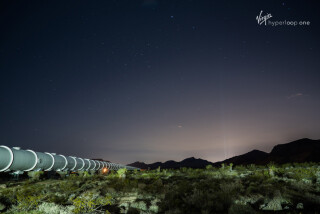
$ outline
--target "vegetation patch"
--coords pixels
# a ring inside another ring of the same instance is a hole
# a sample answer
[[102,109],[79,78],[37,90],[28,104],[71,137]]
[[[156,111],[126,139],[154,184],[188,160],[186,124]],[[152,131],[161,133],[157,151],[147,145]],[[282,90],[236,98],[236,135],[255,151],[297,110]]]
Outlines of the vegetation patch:
[[243,166],[223,165],[218,168],[209,165],[204,169],[191,169],[187,168],[175,169],[160,169],[145,171],[135,171],[120,170],[103,175],[99,174],[92,175],[87,173],[72,174],[64,178],[44,179],[42,173],[29,174],[30,179],[21,181],[11,181],[1,184],[0,193],[0,213],[44,213],[48,214],[89,213],[143,213],[147,214],[164,213],[268,213],[276,212],[295,213],[314,213],[320,210],[320,168],[318,164],[313,163],[277,165],[272,163],[266,166],[257,166],[253,165]]

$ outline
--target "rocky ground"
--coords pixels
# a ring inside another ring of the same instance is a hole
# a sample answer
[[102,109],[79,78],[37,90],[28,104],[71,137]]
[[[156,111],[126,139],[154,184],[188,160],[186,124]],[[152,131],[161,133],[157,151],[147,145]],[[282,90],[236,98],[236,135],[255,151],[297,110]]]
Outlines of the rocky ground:
[[308,164],[289,164],[281,166],[270,165],[263,167],[258,167],[253,165],[232,167],[233,164],[216,168],[209,166],[205,169],[192,169],[182,168],[178,170],[164,170],[160,169],[149,171],[135,171],[129,172],[122,170],[105,175],[91,175],[87,173],[73,174],[64,178],[47,178],[41,172],[28,174],[31,178],[19,181],[2,181],[0,185],[0,213],[40,213],[51,214],[84,213],[142,213],[146,214],[161,213],[204,213],[294,213],[317,213],[320,209],[320,166],[316,164]]

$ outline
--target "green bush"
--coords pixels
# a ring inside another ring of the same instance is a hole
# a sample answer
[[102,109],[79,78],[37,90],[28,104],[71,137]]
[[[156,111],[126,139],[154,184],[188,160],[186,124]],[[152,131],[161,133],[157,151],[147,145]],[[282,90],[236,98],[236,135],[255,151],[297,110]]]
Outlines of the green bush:
[[31,179],[31,180],[36,181],[40,180],[40,177],[45,173],[42,171],[30,171],[29,170],[28,175]]
[[126,168],[122,168],[118,170],[117,169],[117,173],[119,177],[120,178],[125,178],[126,176],[127,169]]
[[34,188],[25,188],[27,189],[23,189],[17,192],[16,197],[16,206],[14,207],[16,211],[28,211],[36,209],[44,200],[46,196],[41,194],[33,189]]
[[[87,192],[82,195],[72,200],[72,202],[75,207],[73,211],[75,212],[73,213],[94,213],[100,210],[100,212],[102,207],[112,204],[111,203],[111,198],[110,196],[100,197],[95,195],[91,192]],[[105,213],[109,213],[106,209]]]
[[206,168],[206,170],[213,170],[215,168],[211,165],[207,165]]
[[99,213],[108,210],[113,213],[122,213],[121,205],[125,207],[127,213],[179,213],[250,213],[261,212],[260,208],[270,206],[269,202],[278,197],[289,204],[286,213],[296,213],[296,203],[303,203],[305,211],[312,213],[320,209],[320,169],[318,165],[304,164],[298,164],[293,167],[289,166],[276,167],[275,165],[259,166],[250,165],[246,168],[242,166],[236,166],[232,171],[230,165],[225,165],[218,169],[208,166],[204,169],[193,169],[189,168],[128,172],[124,170],[115,171],[107,175],[94,175],[90,177],[82,177],[75,174],[63,180],[57,180],[53,179],[39,182],[35,182],[30,179],[26,181],[12,182],[0,187],[0,202],[8,209],[7,213],[36,213],[36,209],[48,214],[50,210],[58,209],[63,213],[68,213],[72,208],[74,213]]

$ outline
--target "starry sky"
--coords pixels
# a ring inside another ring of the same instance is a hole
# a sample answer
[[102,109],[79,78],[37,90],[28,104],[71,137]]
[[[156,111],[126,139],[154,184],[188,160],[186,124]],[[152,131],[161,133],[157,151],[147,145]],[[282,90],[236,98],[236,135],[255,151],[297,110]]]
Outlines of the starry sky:
[[[92,1],[30,1],[2,0],[0,6],[0,144],[45,152],[51,152],[88,158],[98,158],[126,164],[136,161],[151,163],[156,161],[179,160],[193,156],[213,161],[218,161],[256,149],[269,152],[274,145],[302,138],[320,139],[320,26],[319,3],[315,0],[292,0],[288,1],[270,0],[221,1],[211,0],[136,0]],[[271,21],[310,21],[310,26],[268,26],[257,22],[256,18],[262,10],[264,15],[271,14]]]

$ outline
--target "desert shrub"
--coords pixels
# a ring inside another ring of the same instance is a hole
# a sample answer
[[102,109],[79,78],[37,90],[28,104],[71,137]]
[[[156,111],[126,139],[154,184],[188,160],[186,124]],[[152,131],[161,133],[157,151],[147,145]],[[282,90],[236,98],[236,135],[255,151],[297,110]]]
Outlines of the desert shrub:
[[94,175],[95,174],[91,174],[87,171],[82,171],[78,172],[80,177],[93,177]]
[[249,205],[244,205],[232,204],[230,208],[228,210],[228,214],[253,214],[258,213]]
[[313,189],[313,188],[312,184],[303,182],[304,181],[294,181],[290,182],[290,185],[288,185],[289,188],[297,191],[304,194],[309,191],[312,191]]
[[219,210],[223,210],[223,206],[221,206],[215,203],[216,201],[217,203],[217,199],[215,195],[212,191],[205,191],[198,189],[193,189],[193,191],[189,194],[184,197],[183,198],[184,205],[180,208],[185,208],[185,212],[196,213],[203,210],[210,211],[212,211],[214,208]]
[[238,193],[242,192],[242,185],[238,182],[234,185],[230,184],[234,181],[232,179],[223,181],[225,183],[219,183],[219,179],[214,179],[190,180],[182,180],[169,184],[164,198],[159,205],[160,211],[161,212],[169,213],[174,210],[179,210],[179,213],[207,213],[226,212],[234,199],[235,199]]
[[70,175],[66,177],[66,180],[74,182],[80,181],[84,180],[82,179],[84,178],[75,173],[74,173],[70,174]]
[[9,205],[15,203],[16,199],[16,189],[3,189],[2,191],[1,189],[0,196],[0,202],[6,205]]
[[44,214],[44,212],[36,210],[26,211],[28,212],[24,211],[17,211],[12,209],[12,210],[7,211],[6,213],[9,214]]
[[247,169],[251,171],[255,171],[257,168],[255,164],[251,164],[247,166]]
[[146,179],[150,179],[151,177],[152,176],[148,173],[145,172],[141,174],[140,177],[141,178]]
[[67,203],[69,198],[68,195],[56,193],[49,193],[51,194],[47,194],[46,201],[51,203],[60,204],[65,204]]
[[246,178],[250,180],[248,181],[253,181],[262,182],[268,180],[270,177],[270,175],[268,171],[266,170],[257,170],[253,172],[254,173],[250,175]]
[[310,167],[314,165],[317,165],[311,162],[304,162],[302,163],[293,163],[293,166],[296,168],[306,168]]
[[49,203],[45,202],[41,204],[40,204],[37,210],[42,213],[49,214],[70,214],[72,211],[72,206],[66,207],[53,203]]
[[139,209],[133,207],[129,207],[127,213],[128,214],[140,214],[140,213]]
[[65,192],[63,193],[69,194],[75,192],[78,188],[79,187],[77,182],[73,181],[71,181],[65,180],[67,181],[62,181],[59,183],[59,187],[60,191]]
[[213,166],[209,164],[209,165],[206,166],[206,170],[213,170],[214,167]]
[[242,172],[243,172],[247,170],[246,167],[245,167],[242,165],[237,165],[237,167],[236,165],[234,169],[237,171]]
[[233,163],[230,163],[228,167],[231,172],[233,169]]
[[154,194],[159,194],[163,192],[164,190],[164,188],[163,183],[161,179],[157,179],[155,180],[145,188],[146,191]]
[[[85,177],[86,182],[87,181],[89,180],[102,181],[106,180],[107,176],[104,174],[94,174],[90,177]],[[111,174],[112,172],[112,171],[111,170],[109,174]],[[114,173],[115,173],[114,171],[113,174]]]
[[138,182],[139,184],[138,180],[134,179],[128,179],[129,183],[129,186],[132,188],[137,188],[138,186]]
[[282,167],[278,168],[277,169],[274,173],[275,176],[280,177],[285,177],[286,173],[286,168]]
[[293,164],[291,163],[284,163],[286,164],[282,164],[281,167],[284,168],[289,168],[293,167]]
[[167,192],[166,193],[164,198],[160,204],[160,210],[165,212],[166,211],[176,208],[181,207],[183,207],[184,202],[183,200],[183,196],[184,196],[191,193],[192,191],[192,187],[187,181],[183,181],[183,180],[176,183],[174,182],[169,185],[169,191]]
[[275,174],[275,171],[277,171],[277,169],[276,165],[272,162],[271,162],[267,165],[269,174],[272,178]]
[[122,189],[123,192],[129,192],[133,190],[134,188],[138,188],[138,182],[137,180],[125,179],[121,179],[123,180],[118,183],[121,184],[123,186]]
[[275,182],[273,182],[269,175],[268,171],[264,170],[258,170],[253,173],[255,174],[248,175],[246,178],[242,179],[243,183],[247,188],[246,189],[246,194],[259,194],[257,193],[263,194],[267,194],[271,191],[272,192],[274,188]]
[[[111,198],[110,196],[100,197],[96,195],[91,192],[87,192],[72,200],[72,202],[75,208],[74,209],[74,213],[95,213],[100,210],[102,209],[102,207],[106,206],[111,204]],[[105,213],[109,213],[106,209]]]
[[232,194],[236,192],[239,193],[243,193],[244,191],[244,187],[240,181],[234,180],[228,180],[230,181],[222,182],[221,182],[219,186],[221,190],[222,191],[228,194]]
[[159,166],[156,170],[157,173],[160,173],[161,171],[161,167]]
[[316,173],[317,173],[315,169],[313,168],[302,168],[298,167],[300,168],[295,168],[291,170],[292,174],[291,174],[288,176],[298,181],[305,179],[310,180],[314,182],[316,182],[317,178]]
[[39,205],[40,203],[44,201],[45,197],[46,196],[41,194],[33,188],[23,188],[23,189],[18,191],[16,194],[16,206],[13,207],[13,210],[18,211],[28,211],[36,209]]
[[40,180],[40,177],[45,173],[42,171],[30,171],[29,170],[28,175],[31,179],[31,180],[36,181]]
[[225,164],[223,162],[221,165],[221,169],[225,170],[223,169],[225,169]]
[[126,176],[127,169],[126,168],[122,168],[118,170],[117,169],[117,173],[119,177],[120,178],[125,178]]
[[110,179],[110,184],[108,184],[108,187],[112,187],[113,188],[117,191],[126,192],[131,190],[133,188],[130,185],[131,181],[128,179],[112,179],[111,181]]
[[185,173],[186,173],[188,172],[188,168],[186,167],[182,167],[181,169],[180,167],[180,172]]

